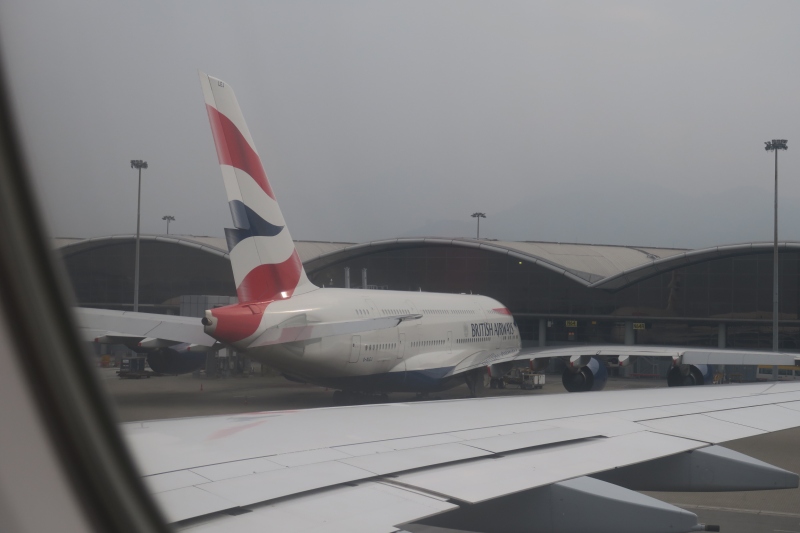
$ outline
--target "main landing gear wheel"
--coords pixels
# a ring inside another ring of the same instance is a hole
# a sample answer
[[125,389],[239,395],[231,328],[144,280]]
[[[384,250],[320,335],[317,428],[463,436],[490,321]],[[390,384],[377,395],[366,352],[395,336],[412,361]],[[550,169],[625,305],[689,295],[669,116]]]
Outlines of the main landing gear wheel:
[[351,391],[336,390],[333,394],[333,402],[334,406],[339,406],[354,405],[354,395]]
[[483,395],[485,373],[482,369],[479,369],[468,372],[464,375],[465,381],[469,390],[469,397],[474,398],[479,397]]
[[501,378],[490,378],[490,388],[493,389],[504,389],[505,387],[505,383],[503,379]]
[[339,390],[335,390],[332,398],[334,406],[342,406],[359,405],[379,403],[388,403],[389,399],[388,394],[384,393],[378,394],[373,394],[355,391]]

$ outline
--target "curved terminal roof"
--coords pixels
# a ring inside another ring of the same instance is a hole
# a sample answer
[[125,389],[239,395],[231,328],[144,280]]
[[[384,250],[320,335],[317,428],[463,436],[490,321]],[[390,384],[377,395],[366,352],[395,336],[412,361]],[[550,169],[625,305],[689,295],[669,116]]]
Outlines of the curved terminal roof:
[[[662,272],[713,259],[773,251],[772,242],[749,243],[719,246],[696,250],[631,246],[599,245],[549,242],[481,240],[462,238],[421,237],[380,240],[357,244],[336,242],[296,241],[298,253],[307,270],[311,272],[364,255],[400,248],[437,245],[475,248],[505,255],[533,263],[569,278],[584,286],[614,291]],[[215,237],[171,235],[142,235],[140,240],[170,243],[202,250],[211,254],[229,258],[225,238]],[[85,250],[134,240],[136,235],[116,235],[86,239],[60,238],[54,239],[56,247],[66,256]],[[780,250],[800,250],[800,242],[783,242],[778,244]]]
[[503,254],[534,263],[570,278],[583,285],[588,286],[607,278],[649,263],[686,252],[685,249],[651,248],[626,246],[576,244],[570,243],[482,240],[461,238],[460,239],[430,238],[403,238],[375,241],[344,246],[340,249],[323,254],[305,265],[308,270],[317,270],[358,256],[385,250],[424,245],[444,245],[476,248]]
[[[172,235],[140,235],[140,241],[172,243],[178,245],[202,250],[211,254],[229,258],[226,240],[220,237]],[[116,235],[84,239],[70,238],[54,238],[56,248],[60,250],[64,255],[69,255],[89,249],[116,244],[125,241],[135,241],[135,235]],[[295,241],[296,247],[301,260],[305,263],[315,259],[322,255],[330,253],[350,245],[352,243],[341,243],[310,241]]]
[[[636,267],[622,271],[591,284],[590,287],[612,290],[619,289],[662,272],[714,259],[760,253],[768,253],[774,250],[774,242],[754,242],[719,246],[702,249],[685,251],[663,258],[654,260]],[[779,251],[800,251],[800,242],[778,242]]]

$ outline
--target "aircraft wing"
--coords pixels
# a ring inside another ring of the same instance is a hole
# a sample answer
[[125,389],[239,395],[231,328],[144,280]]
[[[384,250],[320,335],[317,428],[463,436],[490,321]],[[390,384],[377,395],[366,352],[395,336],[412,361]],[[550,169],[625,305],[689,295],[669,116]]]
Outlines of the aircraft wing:
[[523,350],[512,358],[516,360],[527,360],[554,357],[565,357],[576,358],[589,356],[603,358],[614,357],[625,358],[633,356],[660,357],[670,357],[677,364],[742,365],[800,365],[800,355],[787,353],[760,351],[749,351],[707,348],[691,348],[671,346],[602,345],[584,345],[553,348],[539,348]]
[[672,358],[674,365],[763,365],[800,366],[800,357],[796,354],[760,351],[751,351],[705,348],[691,348],[671,346],[601,345],[573,345],[575,346],[522,349],[518,352],[509,350],[489,350],[478,352],[466,358],[450,374],[457,374],[493,365],[507,366],[517,362],[556,357],[568,359],[577,366],[585,365],[587,358],[596,357],[601,359],[614,358],[624,364],[632,356]]
[[255,531],[333,532],[414,530],[414,523],[479,531],[502,530],[683,532],[704,530],[694,514],[640,494],[637,490],[716,491],[798,487],[799,476],[716,445],[722,442],[800,426],[800,383],[776,383],[644,390],[373,405],[126,423],[122,428],[147,485],[170,522],[194,532]]
[[84,308],[74,308],[78,322],[79,330],[83,340],[124,344],[130,347],[141,345],[145,347],[158,347],[184,343],[201,347],[212,347],[217,342],[205,333],[199,318]]

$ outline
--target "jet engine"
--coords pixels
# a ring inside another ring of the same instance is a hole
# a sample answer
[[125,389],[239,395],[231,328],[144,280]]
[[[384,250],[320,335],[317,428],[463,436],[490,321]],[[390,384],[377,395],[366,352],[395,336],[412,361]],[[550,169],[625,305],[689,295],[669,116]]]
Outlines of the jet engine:
[[577,392],[598,391],[603,389],[606,385],[608,374],[606,366],[604,362],[592,357],[586,364],[577,368],[566,368],[562,375],[562,382],[565,388],[569,392]]
[[171,348],[160,348],[147,353],[147,361],[150,367],[154,372],[174,375],[192,372],[200,368],[205,364],[206,356],[206,352],[177,351]]
[[704,385],[713,383],[713,373],[711,365],[683,365],[672,367],[669,371],[667,377],[668,387],[680,386],[687,386]]

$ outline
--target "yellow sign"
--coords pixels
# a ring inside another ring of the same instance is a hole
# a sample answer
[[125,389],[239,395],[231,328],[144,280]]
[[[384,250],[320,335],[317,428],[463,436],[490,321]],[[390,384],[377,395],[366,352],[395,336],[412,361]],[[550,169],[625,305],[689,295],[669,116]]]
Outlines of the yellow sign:
[[566,323],[566,327],[571,328],[577,328],[577,324],[578,325],[576,320],[567,320]]
[[636,330],[645,330],[645,323],[633,323],[633,329]]

